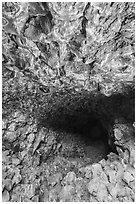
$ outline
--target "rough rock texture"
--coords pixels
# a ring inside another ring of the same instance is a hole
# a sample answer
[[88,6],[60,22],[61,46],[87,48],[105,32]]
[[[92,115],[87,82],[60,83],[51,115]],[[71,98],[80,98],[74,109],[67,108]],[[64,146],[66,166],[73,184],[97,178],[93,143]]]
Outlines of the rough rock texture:
[[48,2],[25,2],[11,3],[3,2],[2,7],[3,33],[2,46],[2,74],[3,86],[2,140],[2,199],[6,202],[46,202],[50,201],[103,202],[135,202],[135,135],[134,102],[135,75],[134,71],[135,43],[135,3],[131,2],[116,3],[112,2],[107,3],[69,2],[58,2],[52,3]]

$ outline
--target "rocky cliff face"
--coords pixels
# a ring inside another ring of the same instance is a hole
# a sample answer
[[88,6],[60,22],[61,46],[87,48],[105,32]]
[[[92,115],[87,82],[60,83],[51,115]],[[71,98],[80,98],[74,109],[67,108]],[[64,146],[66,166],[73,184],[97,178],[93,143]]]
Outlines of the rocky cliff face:
[[67,87],[80,91],[84,90],[93,91],[98,91],[107,96],[109,96],[117,92],[122,92],[125,88],[125,87],[134,85],[134,58],[135,54],[134,45],[135,41],[134,37],[135,27],[135,6],[133,2],[121,3],[69,3],[20,3],[16,4],[12,3],[7,3],[3,4],[3,34],[9,35],[4,39],[3,48],[3,53],[4,59],[7,57],[10,64],[15,65],[14,72],[18,69],[24,71],[26,74],[30,72],[45,89],[50,87],[50,92],[61,90]]
[[[134,201],[135,136],[134,129],[135,125],[134,121],[135,105],[134,91],[135,85],[135,2],[123,2],[119,3],[111,2],[106,3],[78,2],[56,2],[14,3],[4,2],[2,6],[2,19],[3,27],[2,51],[3,109],[3,201],[105,201]],[[98,133],[98,139],[94,141],[90,138],[95,138]],[[96,132],[92,131],[97,127]]]

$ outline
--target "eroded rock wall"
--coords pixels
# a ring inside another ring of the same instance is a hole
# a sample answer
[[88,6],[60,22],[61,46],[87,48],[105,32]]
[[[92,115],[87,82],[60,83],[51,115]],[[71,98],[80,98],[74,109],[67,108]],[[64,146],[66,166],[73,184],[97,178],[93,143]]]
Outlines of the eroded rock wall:
[[[3,56],[3,124],[2,131],[3,164],[3,201],[23,202],[70,201],[96,201],[100,202],[110,201],[134,201],[135,189],[135,136],[134,129],[135,125],[134,120],[135,107],[134,90],[134,62],[135,52],[134,48],[135,38],[135,4],[131,2],[116,3],[112,2],[106,3],[93,3],[89,2],[75,3],[50,3],[44,2],[28,3],[15,3],[3,2],[3,39],[2,44],[3,48],[2,52]],[[112,149],[116,149],[117,153],[112,152],[108,155],[108,159],[103,159],[105,146],[101,143],[97,146],[85,146],[78,134],[79,127],[86,127],[86,124],[94,117],[98,119],[109,134],[108,142]],[[78,130],[74,133],[70,130]]]

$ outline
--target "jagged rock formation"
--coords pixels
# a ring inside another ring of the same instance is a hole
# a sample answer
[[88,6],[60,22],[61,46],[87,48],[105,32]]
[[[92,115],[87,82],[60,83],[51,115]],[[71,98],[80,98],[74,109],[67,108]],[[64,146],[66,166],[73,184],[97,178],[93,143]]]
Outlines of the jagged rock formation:
[[3,201],[41,202],[52,201],[89,201],[93,202],[134,201],[135,189],[135,156],[134,105],[135,71],[134,67],[135,47],[135,3],[131,2],[117,3],[111,2],[107,3],[77,2],[54,3],[40,2],[11,3],[3,2],[3,39],[2,43],[3,65],[3,137]]

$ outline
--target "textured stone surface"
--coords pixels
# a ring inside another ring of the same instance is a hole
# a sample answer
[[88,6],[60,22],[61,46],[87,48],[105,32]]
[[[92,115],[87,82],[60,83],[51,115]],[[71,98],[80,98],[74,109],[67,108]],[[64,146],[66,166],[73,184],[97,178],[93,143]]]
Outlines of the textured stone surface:
[[58,174],[54,174],[50,176],[49,176],[47,180],[48,180],[48,184],[52,186],[55,186],[58,182],[59,184],[62,179],[62,174],[60,173],[56,173]]
[[9,193],[7,190],[3,190],[5,191],[2,193],[2,202],[9,202],[10,198]]
[[68,185],[64,186],[59,195],[60,199],[60,201],[63,201],[61,202],[65,201],[69,201],[73,200],[73,196],[75,193],[75,188],[71,185]]
[[[2,120],[2,198],[4,202],[57,202],[61,201],[80,202],[135,202],[135,100],[134,96],[135,80],[135,3],[131,2],[52,2],[2,2],[2,36],[2,83]],[[108,134],[104,142],[101,134],[102,130],[93,125],[95,118],[98,119]],[[89,140],[90,136],[98,141]]]
[[65,178],[64,177],[64,182],[63,183],[70,185],[74,183],[75,183],[76,179],[76,174],[73,172],[68,172]]
[[[127,85],[132,85],[134,80],[134,30],[135,24],[134,3],[129,3],[81,3],[80,7],[73,3],[65,3],[58,5],[58,3],[33,3],[21,3],[18,5],[13,3],[12,7],[18,11],[15,13],[7,12],[8,5],[4,4],[3,21],[5,20],[7,24],[3,24],[4,31],[12,34],[16,32],[17,38],[17,44],[23,52],[23,58],[14,47],[14,52],[18,53],[16,61],[17,70],[27,68],[29,72],[24,74],[28,74],[32,73],[32,78],[40,79],[43,91],[47,92],[49,86],[49,91],[52,92],[55,86],[55,91],[66,86],[75,88],[75,90],[80,89],[94,90],[98,89],[98,83],[100,83],[101,94],[110,95],[114,92],[122,90]],[[4,53],[8,52],[14,59],[11,49],[12,45],[8,51],[7,49],[7,41],[4,46]],[[39,57],[39,61],[35,61],[35,57]],[[31,12],[34,14],[29,18]],[[31,60],[29,60],[29,53],[31,56]],[[26,44],[22,44],[21,39]],[[31,64],[31,69],[29,68],[29,64]]]

